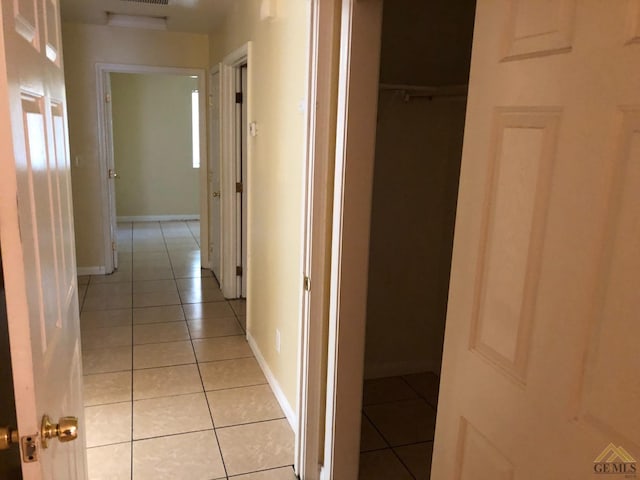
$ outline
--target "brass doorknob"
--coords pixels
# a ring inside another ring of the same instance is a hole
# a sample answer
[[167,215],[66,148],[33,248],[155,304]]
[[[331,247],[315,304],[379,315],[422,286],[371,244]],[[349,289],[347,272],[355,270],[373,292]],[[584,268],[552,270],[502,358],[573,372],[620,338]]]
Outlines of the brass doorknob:
[[0,450],[5,450],[9,449],[11,445],[19,443],[19,435],[17,430],[7,426],[4,427],[0,427]]
[[57,438],[61,442],[67,442],[75,440],[78,435],[78,419],[75,417],[61,417],[58,424],[52,424],[48,416],[49,415],[44,415],[42,420],[41,433],[41,443],[43,448],[48,448],[48,439]]
[[214,192],[213,191],[212,195],[215,199],[216,198],[221,196],[220,192]]

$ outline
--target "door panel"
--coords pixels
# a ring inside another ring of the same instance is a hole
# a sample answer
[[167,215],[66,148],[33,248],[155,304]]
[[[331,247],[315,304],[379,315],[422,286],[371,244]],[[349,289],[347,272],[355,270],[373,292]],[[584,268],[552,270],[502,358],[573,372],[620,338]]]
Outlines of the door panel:
[[[636,408],[640,400],[640,360],[635,339],[640,338],[640,302],[636,288],[640,274],[640,201],[637,193],[640,186],[640,46],[632,40],[637,37],[638,2],[503,0],[478,0],[446,333],[432,478],[583,479],[595,474],[594,468],[614,468],[593,463],[609,444],[622,447],[635,459],[640,458],[640,415]],[[611,459],[626,468],[621,459]]]
[[[77,287],[64,83],[59,47],[59,14],[57,1],[16,0],[2,3],[2,27],[0,55],[0,193],[0,236],[7,295],[7,309],[18,428],[20,435],[38,437],[42,418],[46,413],[54,421],[63,416],[78,416],[80,423],[80,436],[75,442],[62,444],[54,439],[46,450],[39,444],[37,461],[22,464],[24,480],[73,480],[86,478],[81,389],[81,371]],[[27,25],[32,26],[33,38],[25,35]],[[43,51],[39,45],[48,45],[48,51]]]
[[248,152],[248,85],[248,65],[243,65],[240,69],[241,82],[240,82],[243,99],[241,110],[241,153],[240,166],[241,170],[240,181],[243,186],[240,205],[241,227],[240,256],[240,264],[243,269],[239,294],[240,297],[246,298],[247,294],[247,275],[248,271],[247,252],[248,222]]
[[211,149],[209,171],[209,205],[210,219],[209,226],[210,230],[209,239],[209,249],[210,267],[220,283],[221,279],[221,266],[220,262],[221,252],[221,241],[222,237],[221,230],[220,199],[220,172],[221,168],[220,164],[221,160],[220,149],[220,118],[221,113],[220,104],[220,71],[211,74],[210,100],[211,130]]
[[107,246],[107,257],[105,260],[107,270],[105,273],[109,274],[118,268],[118,241],[119,237],[118,233],[116,199],[116,189],[115,184],[117,172],[115,162],[113,139],[113,123],[111,81],[111,74],[108,72],[102,72],[105,92],[104,107],[104,113],[103,111],[106,132],[105,137],[105,153],[107,161],[107,167],[108,173],[106,177],[109,208],[108,210],[109,220],[109,231],[110,245]]

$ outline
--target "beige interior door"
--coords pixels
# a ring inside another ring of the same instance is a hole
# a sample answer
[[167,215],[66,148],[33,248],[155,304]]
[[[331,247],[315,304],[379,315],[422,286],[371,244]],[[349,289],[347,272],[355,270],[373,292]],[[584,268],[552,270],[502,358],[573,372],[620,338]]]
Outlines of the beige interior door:
[[[14,0],[1,3],[2,30],[0,37],[0,203],[0,237],[6,289],[8,322],[19,434],[24,441],[35,443],[33,451],[21,444],[24,480],[74,480],[86,478],[81,392],[81,370],[76,270],[64,82],[61,55],[59,6],[56,0]],[[55,424],[63,416],[79,416],[79,438],[67,444],[51,438],[46,449],[41,433],[41,422],[46,413]]]
[[104,123],[106,131],[104,146],[107,165],[107,186],[109,221],[109,238],[110,242],[107,242],[107,258],[105,258],[105,273],[109,274],[118,268],[118,233],[116,199],[116,182],[119,178],[116,168],[113,141],[113,120],[112,105],[111,72],[104,72],[103,83],[105,94],[103,99],[104,119]]
[[432,474],[432,479],[569,479],[608,478],[595,472],[635,471],[634,459],[640,460],[640,321],[640,58],[640,2],[591,0],[478,0],[444,355]]

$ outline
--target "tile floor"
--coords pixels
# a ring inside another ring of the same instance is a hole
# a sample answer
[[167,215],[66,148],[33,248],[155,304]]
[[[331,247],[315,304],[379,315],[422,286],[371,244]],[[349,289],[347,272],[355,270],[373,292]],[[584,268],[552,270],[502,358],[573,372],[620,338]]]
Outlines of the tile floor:
[[429,480],[430,474],[437,404],[439,380],[435,374],[428,372],[416,374],[370,380],[365,380],[363,395],[363,412],[361,438],[360,480]]
[[245,305],[243,301],[225,301],[211,272],[200,269],[199,222],[150,222],[119,224],[119,269],[110,276],[80,277],[81,325],[83,351],[85,416],[90,480],[212,480],[223,479],[246,480],[293,480],[293,433],[245,339]]

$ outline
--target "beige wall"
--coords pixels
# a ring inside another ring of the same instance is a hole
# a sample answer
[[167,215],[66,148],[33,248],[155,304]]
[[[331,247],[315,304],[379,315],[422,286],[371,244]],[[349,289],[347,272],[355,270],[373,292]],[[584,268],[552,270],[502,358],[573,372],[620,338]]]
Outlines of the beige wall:
[[207,35],[154,31],[90,25],[64,24],[62,29],[68,109],[76,239],[78,267],[92,267],[104,265],[104,237],[106,233],[103,229],[102,198],[105,188],[100,179],[99,146],[97,132],[96,62],[192,68],[207,68],[209,60]]
[[[251,121],[257,121],[259,136],[250,138],[251,146],[248,171],[249,232],[248,245],[249,270],[248,275],[248,300],[249,330],[292,407],[296,405],[298,339],[302,282],[300,257],[303,210],[303,194],[305,114],[298,108],[306,96],[308,25],[307,2],[296,0],[280,0],[277,4],[277,19],[270,21],[259,21],[259,0],[236,0],[222,30],[211,37],[211,65],[216,64],[226,55],[250,40],[252,44],[253,62],[249,70],[249,96]],[[275,346],[276,328],[281,332],[281,352],[277,353]]]
[[469,62],[476,0],[390,0],[384,2],[380,79],[381,83],[398,83],[420,85],[442,85],[463,84],[467,82],[469,71]]
[[178,75],[111,73],[112,110],[115,166],[119,176],[116,182],[116,210],[118,217],[129,216],[199,215],[199,169],[193,169],[191,93],[198,88],[198,79]]
[[382,92],[380,96],[376,145],[370,252],[365,371],[366,378],[425,371],[439,372],[440,368],[445,321],[452,242],[465,113],[465,100],[440,100],[414,99],[405,103],[400,93]]

